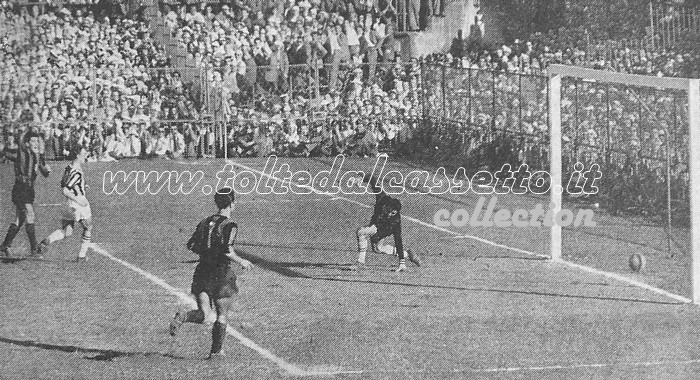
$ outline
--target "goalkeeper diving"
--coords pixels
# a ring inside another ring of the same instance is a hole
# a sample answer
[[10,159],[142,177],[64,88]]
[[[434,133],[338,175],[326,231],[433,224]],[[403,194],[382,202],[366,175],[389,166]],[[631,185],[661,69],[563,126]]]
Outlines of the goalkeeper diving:
[[[357,228],[358,254],[357,263],[352,269],[360,269],[365,264],[368,245],[371,243],[372,250],[376,253],[381,253],[398,256],[399,260],[399,265],[395,272],[403,272],[407,270],[406,263],[406,257],[417,266],[421,265],[420,257],[410,250],[404,251],[403,246],[401,224],[401,201],[386,194],[378,185],[375,177],[368,175],[364,176],[363,180],[371,189],[372,193],[376,195],[374,211],[369,224],[363,227]],[[382,240],[393,235],[395,247],[388,244],[383,244]]]

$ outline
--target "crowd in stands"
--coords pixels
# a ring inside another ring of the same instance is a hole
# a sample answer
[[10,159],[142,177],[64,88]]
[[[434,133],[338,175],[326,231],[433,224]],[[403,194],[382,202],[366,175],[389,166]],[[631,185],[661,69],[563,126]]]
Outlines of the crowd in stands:
[[[54,157],[62,157],[72,141],[88,141],[95,147],[94,158],[107,160],[134,156],[195,157],[208,154],[251,155],[283,154],[304,155],[327,151],[369,155],[409,138],[418,115],[459,120],[469,127],[468,147],[477,147],[495,130],[517,130],[541,142],[547,130],[546,87],[541,77],[516,75],[542,73],[551,62],[658,75],[677,75],[684,55],[624,50],[599,56],[582,48],[582,38],[561,30],[490,50],[473,43],[461,59],[446,55],[427,57],[422,63],[402,61],[393,38],[395,11],[388,2],[362,2],[287,0],[264,12],[253,12],[240,2],[217,4],[165,5],[161,11],[176,40],[187,50],[189,60],[205,70],[205,78],[181,78],[182,70],[170,69],[166,52],[151,39],[145,22],[96,14],[88,7],[48,8],[41,12],[36,8],[3,6],[0,16],[5,24],[1,64],[0,101],[4,111],[0,117],[7,126],[25,122],[37,124],[47,139],[47,149]],[[597,115],[610,115],[606,102],[595,102],[602,91],[597,88],[590,104],[578,100],[579,117],[592,146],[602,138]],[[640,122],[630,119],[611,120],[612,132]],[[202,114],[204,108],[223,120],[224,132]],[[634,102],[611,106],[626,112]],[[631,140],[646,147],[644,135]],[[213,140],[227,136],[226,147]],[[441,75],[440,67],[450,66],[448,75]],[[613,99],[629,97],[626,93],[612,94]],[[581,134],[565,138],[582,142]],[[421,76],[426,93],[419,90]],[[581,115],[591,115],[592,120],[583,120]]]
[[[206,68],[226,121],[258,120],[274,126],[255,130],[255,135],[233,129],[230,134],[232,142],[229,154],[262,155],[293,151],[303,155],[314,151],[314,141],[323,139],[320,132],[305,130],[305,120],[314,115],[332,115],[342,134],[332,132],[329,125],[322,133],[335,136],[335,151],[343,151],[342,147],[348,147],[348,154],[375,155],[380,141],[393,139],[405,124],[401,120],[418,117],[418,71],[415,62],[401,63],[394,38],[395,12],[390,2],[364,2],[285,0],[266,12],[254,12],[240,4],[214,6],[210,4],[170,6],[163,10],[164,16],[175,37],[182,45],[195,65]],[[357,120],[372,118],[377,121],[380,114],[384,121],[375,126]],[[276,127],[272,120],[284,121],[284,127]]]
[[[43,134],[46,157],[63,159],[73,144],[89,145],[92,159],[108,161],[131,157],[271,156],[376,155],[380,150],[463,165],[466,161],[496,169],[505,161],[546,169],[548,132],[546,69],[552,62],[654,76],[698,76],[695,50],[653,51],[641,48],[597,46],[577,28],[540,33],[494,48],[481,40],[479,29],[453,54],[442,54],[404,61],[394,38],[396,10],[387,1],[281,0],[276,7],[261,12],[249,10],[241,1],[163,6],[161,14],[175,39],[186,53],[191,69],[172,67],[167,51],[152,39],[144,19],[124,17],[124,10],[105,11],[101,6],[20,7],[0,2],[0,145],[13,145],[20,130],[29,126]],[[562,88],[564,147],[567,161],[610,163],[606,169],[619,196],[621,207],[659,201],[633,192],[642,179],[660,189],[665,181],[665,161],[670,155],[673,181],[678,189],[687,188],[687,111],[683,94],[568,81]]]
[[[187,49],[196,65],[205,68],[205,85],[215,101],[205,107],[224,116],[228,129],[226,135],[241,140],[244,119],[265,122],[282,118],[294,120],[274,131],[274,148],[247,149],[244,154],[257,154],[261,151],[280,152],[295,144],[303,126],[291,127],[310,115],[326,113],[337,115],[343,137],[337,145],[353,147],[363,140],[362,154],[375,154],[380,140],[391,140],[405,123],[399,121],[418,117],[418,72],[415,63],[402,63],[398,57],[391,27],[394,14],[388,2],[381,10],[371,2],[348,3],[341,1],[314,2],[289,0],[266,13],[251,14],[245,6],[224,4],[214,10],[211,5],[173,6],[164,16],[176,37]],[[47,149],[54,157],[63,157],[72,141],[88,140],[95,147],[94,158],[108,160],[124,157],[163,155],[169,156],[214,154],[214,124],[201,122],[204,97],[201,81],[180,78],[182,70],[170,69],[167,54],[151,39],[145,22],[96,14],[90,7],[48,8],[41,13],[37,7],[15,7],[4,5],[0,13],[5,25],[13,25],[14,35],[5,35],[1,59],[0,104],[5,112],[1,115],[5,136],[22,123],[34,123],[46,137]],[[392,121],[369,128],[357,120],[376,118],[379,114]],[[170,148],[158,149],[159,140],[171,140]],[[318,136],[301,133],[303,145]],[[239,149],[231,147],[229,153],[240,154]]]

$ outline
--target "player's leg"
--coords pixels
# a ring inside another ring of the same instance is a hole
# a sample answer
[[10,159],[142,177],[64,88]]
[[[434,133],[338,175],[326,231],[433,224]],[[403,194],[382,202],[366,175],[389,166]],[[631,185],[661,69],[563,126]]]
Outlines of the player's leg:
[[375,252],[388,255],[396,256],[397,254],[395,247],[389,244],[385,244],[384,240],[378,240],[375,245],[374,243]]
[[223,355],[223,344],[225,339],[227,326],[226,316],[230,307],[233,302],[233,298],[238,292],[237,279],[234,271],[230,268],[219,268],[220,271],[216,277],[220,280],[215,284],[212,294],[211,292],[216,315],[216,320],[213,326],[212,333],[212,344],[209,359]]
[[356,232],[358,244],[358,253],[357,264],[365,264],[366,258],[367,249],[372,235],[376,234],[377,230],[376,226],[370,225],[371,226],[360,227]]
[[416,253],[409,249],[399,254],[394,246],[387,244],[383,244],[383,241],[379,241],[377,245],[377,249],[382,253],[389,255],[399,256],[399,266],[403,262],[405,266],[405,258],[406,258],[417,266],[421,266],[421,262],[420,257]]
[[89,247],[91,243],[92,225],[90,217],[87,219],[81,219],[80,223],[83,228],[83,232],[81,236],[81,244],[77,259],[78,262],[87,260],[86,254]]
[[37,242],[35,230],[35,215],[32,203],[27,203],[24,205],[26,212],[26,222],[25,227],[30,246],[30,254],[33,256],[38,256],[37,247],[38,243]]
[[214,323],[212,331],[212,344],[210,354],[210,359],[217,356],[223,355],[223,345],[226,335],[227,323],[226,316],[232,303],[232,298],[228,297],[214,299],[214,303],[216,314],[216,320]]
[[45,238],[39,243],[38,250],[39,254],[41,255],[46,254],[47,248],[50,244],[63,239],[72,236],[74,227],[75,220],[62,219],[61,224],[61,228],[56,230],[52,232]]
[[13,223],[11,223],[7,231],[6,235],[0,248],[0,253],[7,255],[9,254],[8,250],[17,234],[26,220],[26,215],[24,207],[20,204],[16,204],[16,218]]
[[175,336],[177,329],[184,323],[204,324],[206,316],[204,310],[205,310],[204,305],[208,305],[210,301],[208,296],[204,291],[196,295],[197,309],[188,311],[184,313],[177,312],[170,324],[169,330],[171,336]]

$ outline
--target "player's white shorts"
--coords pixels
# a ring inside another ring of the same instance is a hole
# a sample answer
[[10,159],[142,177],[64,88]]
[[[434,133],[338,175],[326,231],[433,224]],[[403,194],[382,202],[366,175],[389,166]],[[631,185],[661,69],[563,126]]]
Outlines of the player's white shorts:
[[91,219],[91,208],[88,202],[86,206],[82,206],[72,201],[68,201],[63,211],[62,219],[66,221],[77,221]]

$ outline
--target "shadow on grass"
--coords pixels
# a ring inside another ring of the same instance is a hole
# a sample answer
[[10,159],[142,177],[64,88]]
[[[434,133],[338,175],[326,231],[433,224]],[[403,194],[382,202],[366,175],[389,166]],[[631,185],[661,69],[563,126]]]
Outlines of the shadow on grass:
[[239,242],[237,241],[235,245],[242,246],[270,248],[280,249],[297,250],[325,251],[331,250],[335,252],[351,252],[355,253],[357,250],[349,249],[340,249],[334,245],[313,244],[313,245],[304,244],[288,245],[277,245],[264,242],[260,242],[244,241]]
[[19,346],[71,353],[76,353],[87,354],[84,359],[100,361],[112,361],[118,358],[127,357],[151,357],[156,356],[177,359],[184,359],[184,358],[165,353],[149,352],[129,352],[114,350],[107,350],[81,347],[69,345],[60,345],[43,343],[34,341],[22,340],[17,340],[8,338],[0,337],[0,342]]
[[426,284],[392,281],[385,281],[359,278],[311,276],[292,269],[292,267],[305,268],[328,268],[341,269],[345,264],[311,263],[298,262],[292,263],[271,261],[259,256],[237,249],[236,252],[239,256],[248,260],[258,267],[277,273],[286,277],[322,281],[353,283],[370,284],[444,290],[474,292],[479,292],[546,297],[553,297],[569,299],[578,299],[652,304],[675,305],[685,305],[680,302],[662,301],[632,298],[601,296],[593,296],[582,294],[572,294],[514,289],[500,289],[485,287],[471,287],[431,284]]

